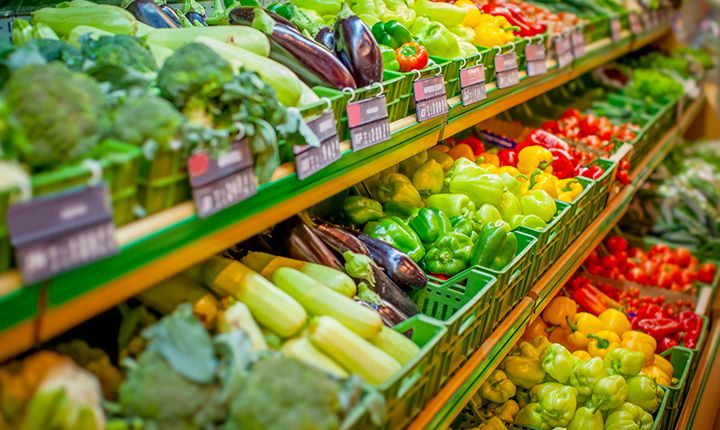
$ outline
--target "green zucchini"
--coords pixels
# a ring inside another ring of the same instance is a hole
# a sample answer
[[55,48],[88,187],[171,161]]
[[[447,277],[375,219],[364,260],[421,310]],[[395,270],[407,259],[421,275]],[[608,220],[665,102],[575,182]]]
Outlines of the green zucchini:
[[408,363],[420,353],[420,347],[405,336],[386,326],[383,326],[379,334],[370,340],[372,344],[376,346],[388,354],[403,365]]
[[268,57],[270,50],[270,43],[266,36],[260,31],[251,27],[241,26],[219,26],[215,27],[197,27],[166,29],[156,29],[149,32],[147,36],[147,42],[167,47],[174,50],[188,43],[194,42],[196,37],[206,37],[236,46],[241,47],[245,50],[264,57]]
[[308,364],[318,368],[343,379],[349,376],[346,370],[314,346],[307,336],[291,339],[285,342],[280,349],[283,355],[295,358]]

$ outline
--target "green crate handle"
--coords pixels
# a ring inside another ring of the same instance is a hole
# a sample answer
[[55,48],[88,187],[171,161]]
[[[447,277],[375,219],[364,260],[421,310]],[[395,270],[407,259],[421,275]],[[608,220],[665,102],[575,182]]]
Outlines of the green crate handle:
[[480,309],[476,309],[473,313],[466,318],[461,324],[458,334],[461,335],[477,318],[477,314],[479,313]]

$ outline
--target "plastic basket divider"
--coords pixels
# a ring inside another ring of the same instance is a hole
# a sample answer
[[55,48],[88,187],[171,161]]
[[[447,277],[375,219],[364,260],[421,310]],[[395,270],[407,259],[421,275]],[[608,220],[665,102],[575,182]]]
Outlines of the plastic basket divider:
[[662,386],[666,392],[666,409],[662,427],[666,429],[673,428],[679,415],[684,397],[689,386],[689,380],[692,363],[695,354],[692,350],[682,347],[673,347],[660,354],[661,356],[670,357],[669,360],[673,366],[673,379],[678,379],[678,383],[673,386]]
[[555,259],[557,252],[563,249],[567,236],[567,222],[571,207],[569,204],[555,199],[557,210],[556,214],[554,218],[543,230],[539,231],[521,226],[514,230],[519,231],[537,239],[535,254],[534,259],[541,258],[537,265],[537,270],[534,275],[537,279],[550,266]]

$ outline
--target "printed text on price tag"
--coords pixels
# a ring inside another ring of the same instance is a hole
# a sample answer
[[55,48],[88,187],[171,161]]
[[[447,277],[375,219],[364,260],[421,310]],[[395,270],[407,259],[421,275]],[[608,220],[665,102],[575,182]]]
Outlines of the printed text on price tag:
[[385,96],[381,95],[370,99],[347,104],[348,125],[353,153],[365,148],[391,139],[391,134],[389,124],[389,120]]
[[442,75],[438,75],[418,80],[413,82],[413,89],[416,105],[416,116],[419,123],[442,115],[448,112],[449,108],[448,105],[444,80]]
[[527,74],[529,77],[541,75],[547,73],[546,53],[545,46],[541,44],[528,44],[525,48],[526,59],[527,63]]
[[503,89],[519,84],[519,74],[517,61],[517,57],[515,51],[510,53],[501,55],[497,55],[494,59],[494,62],[496,71],[497,89]]
[[485,81],[485,74],[484,65],[479,65],[460,70],[459,74],[461,90],[461,98],[463,106],[468,106],[483,100],[487,97]]
[[293,147],[295,162],[295,169],[298,180],[303,180],[341,158],[341,154],[339,145],[339,141],[334,113],[329,111],[308,122],[308,125],[321,142],[320,147],[315,147],[307,145]]

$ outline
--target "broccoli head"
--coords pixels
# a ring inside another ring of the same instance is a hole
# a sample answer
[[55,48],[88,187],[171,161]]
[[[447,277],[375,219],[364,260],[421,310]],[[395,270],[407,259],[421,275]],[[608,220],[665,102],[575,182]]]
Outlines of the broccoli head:
[[194,43],[190,43],[178,49],[167,59],[158,73],[156,84],[163,96],[184,112],[190,121],[209,127],[214,125],[215,100],[223,93],[223,85],[233,80],[233,69],[229,63],[205,45]]
[[148,73],[156,71],[157,67],[153,56],[147,44],[141,39],[127,35],[117,35],[113,36],[103,36],[95,40],[89,37],[83,38],[83,52],[86,57],[92,60],[99,66],[110,65],[115,66],[128,67],[142,73]]
[[141,146],[148,142],[153,141],[157,146],[165,147],[172,142],[183,122],[183,116],[171,103],[160,97],[152,95],[148,95],[141,98],[134,98],[125,102],[116,110],[114,118],[114,136],[120,140],[134,145]]
[[63,65],[56,63],[44,65],[30,65],[18,70],[11,75],[2,92],[15,122],[21,130],[15,134],[10,144],[17,152],[20,159],[35,169],[51,168],[75,162],[84,157],[96,145],[105,129],[104,98],[98,83],[88,76],[70,71]]
[[327,374],[295,359],[284,357],[269,357],[256,363],[251,369],[244,387],[235,397],[230,409],[230,417],[225,430],[331,430],[340,428],[338,397],[340,389],[339,384],[331,379]]
[[63,64],[68,68],[74,71],[79,71],[82,67],[84,59],[79,50],[66,42],[55,39],[34,39],[24,44],[9,55],[5,63],[12,71],[30,64],[43,64],[57,61]]

